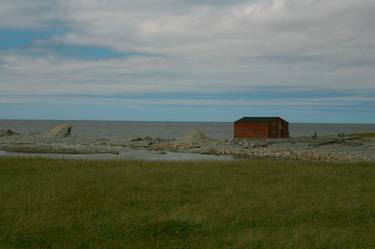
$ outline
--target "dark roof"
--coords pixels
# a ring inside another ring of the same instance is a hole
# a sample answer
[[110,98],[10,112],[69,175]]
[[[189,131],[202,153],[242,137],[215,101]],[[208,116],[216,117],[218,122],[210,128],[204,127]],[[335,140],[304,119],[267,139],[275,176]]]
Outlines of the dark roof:
[[281,120],[285,122],[288,122],[283,119],[279,117],[244,117],[234,122],[257,122],[264,123],[273,121],[277,120]]

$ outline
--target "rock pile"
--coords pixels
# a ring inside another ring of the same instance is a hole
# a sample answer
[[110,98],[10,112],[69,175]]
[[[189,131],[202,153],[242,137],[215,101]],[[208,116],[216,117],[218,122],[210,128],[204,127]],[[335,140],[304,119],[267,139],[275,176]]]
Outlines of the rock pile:
[[212,139],[205,134],[197,130],[195,130],[185,136],[181,142],[186,144],[190,144],[205,143],[212,141]]
[[139,137],[131,139],[129,144],[127,145],[133,148],[140,148],[147,149],[151,149],[151,146],[157,144],[168,141],[157,137],[155,138],[148,136],[144,137]]
[[49,135],[55,137],[69,137],[71,135],[72,127],[71,125],[67,124],[63,124],[55,127],[51,130],[50,129]]
[[174,141],[161,141],[160,143],[152,145],[152,150],[159,151],[185,152],[188,152],[201,153],[201,148],[207,146],[211,142],[215,141],[203,133],[199,131],[192,131],[191,133],[187,134],[184,138]]
[[7,130],[0,130],[0,137],[10,136],[14,136],[19,135],[19,134],[10,129],[5,129]]
[[332,152],[328,153],[317,151],[312,150],[306,151],[301,151],[287,150],[289,149],[283,150],[277,150],[273,151],[261,149],[256,149],[251,151],[241,151],[238,153],[233,155],[243,158],[271,159],[297,160],[321,161],[349,161],[353,159],[351,156]]

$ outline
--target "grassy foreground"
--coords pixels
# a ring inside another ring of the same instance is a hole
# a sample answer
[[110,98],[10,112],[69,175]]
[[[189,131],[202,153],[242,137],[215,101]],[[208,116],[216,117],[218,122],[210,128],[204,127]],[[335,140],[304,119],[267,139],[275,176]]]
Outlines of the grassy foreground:
[[0,248],[88,248],[114,248],[167,248],[171,249],[194,248],[210,249],[227,248],[264,248],[268,249],[299,248],[327,248],[354,249],[375,248],[375,164],[336,164],[290,161],[183,162],[154,162],[118,161],[98,162],[37,159],[0,159]]

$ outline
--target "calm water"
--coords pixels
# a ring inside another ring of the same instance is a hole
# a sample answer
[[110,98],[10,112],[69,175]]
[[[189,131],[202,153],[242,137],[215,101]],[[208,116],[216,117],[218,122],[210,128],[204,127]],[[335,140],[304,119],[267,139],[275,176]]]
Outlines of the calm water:
[[[41,121],[19,120],[0,120],[0,129],[11,129],[22,134],[28,134],[32,132],[46,132],[58,124],[67,123],[73,125],[73,135],[86,137],[131,138],[139,136],[149,136],[165,138],[179,138],[193,130],[199,130],[214,138],[232,138],[233,123],[212,123],[190,122],[139,122],[117,121]],[[371,132],[375,132],[375,124],[319,124],[297,123],[291,123],[290,128],[291,136],[307,136],[311,135],[316,131],[318,135],[334,135],[342,132],[346,133]]]

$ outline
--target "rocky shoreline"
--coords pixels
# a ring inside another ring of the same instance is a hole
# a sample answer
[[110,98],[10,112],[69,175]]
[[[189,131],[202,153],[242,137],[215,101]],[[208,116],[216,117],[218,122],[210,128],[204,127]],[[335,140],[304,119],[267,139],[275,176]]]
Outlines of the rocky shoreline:
[[237,139],[223,140],[213,139],[198,131],[192,131],[183,138],[177,139],[166,139],[148,136],[129,139],[88,138],[71,136],[72,126],[65,124],[56,127],[45,133],[20,134],[10,129],[0,130],[0,151],[11,153],[36,154],[88,155],[118,155],[125,152],[138,151],[149,151],[154,154],[183,153],[217,156],[230,156],[238,158],[276,159],[299,160],[330,161],[375,161],[375,136],[373,133],[336,136],[312,137],[298,137],[286,139]]

